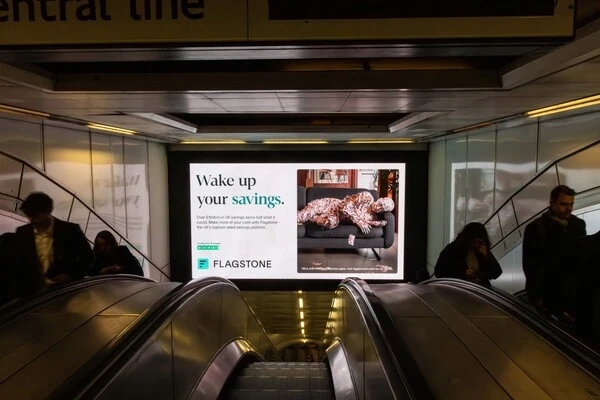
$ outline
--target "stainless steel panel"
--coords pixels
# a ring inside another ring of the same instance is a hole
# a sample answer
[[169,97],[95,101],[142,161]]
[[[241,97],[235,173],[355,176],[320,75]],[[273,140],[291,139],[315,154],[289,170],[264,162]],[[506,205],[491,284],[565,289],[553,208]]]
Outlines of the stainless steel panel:
[[140,314],[150,307],[158,300],[177,287],[182,284],[175,282],[168,282],[170,283],[155,284],[127,298],[120,302],[115,304],[102,312],[98,315]]
[[404,338],[419,368],[422,372],[436,399],[452,400],[483,399],[511,399],[501,387],[454,334],[440,319],[433,317],[418,317],[414,318],[394,318],[399,334]]
[[347,357],[342,343],[336,340],[327,350],[327,356],[330,368],[336,400],[357,400],[357,395],[352,377],[352,374],[349,368]]
[[234,291],[224,289],[222,293],[221,314],[222,321],[221,326],[221,330],[219,334],[220,338],[220,344],[222,345],[228,342],[231,338],[238,337],[247,337],[248,330],[247,321],[247,316],[248,310],[246,305],[239,294]]
[[597,399],[600,395],[600,383],[593,379],[543,340],[515,320],[504,318],[472,318],[473,323],[487,335],[496,344],[532,379],[553,399]]
[[150,282],[130,282],[109,282],[72,295],[60,298],[25,315],[0,329],[0,382],[20,369],[58,343],[88,320],[120,300],[154,284]]
[[452,332],[474,356],[488,373],[493,376],[511,398],[518,399],[542,399],[549,398],[539,386],[527,376],[525,372],[521,369],[492,341],[468,319],[444,300],[445,295],[436,287],[412,285],[409,290],[418,295],[431,307]]
[[390,385],[387,380],[385,375],[382,371],[380,360],[373,344],[370,340],[366,339],[365,341],[364,360],[364,377],[365,389],[364,398],[368,400],[371,399],[375,400],[388,399],[392,399],[393,395],[391,392]]
[[20,318],[19,323],[1,331],[0,350],[0,382],[4,381],[59,341],[87,321],[87,316],[71,315],[35,315],[29,314]]
[[125,400],[140,399],[150,399],[173,400],[173,377],[171,343],[173,338],[170,323],[144,351],[139,358],[132,362],[123,374],[118,376],[105,391],[98,396],[98,400],[116,400],[121,399]]
[[365,378],[364,371],[365,349],[365,326],[359,311],[354,305],[348,294],[344,291],[344,306],[343,310],[344,320],[344,330],[341,336],[342,341],[346,350],[350,368],[353,372],[353,376],[355,384],[358,389],[359,399],[365,399]]
[[83,314],[87,315],[92,314],[94,315],[99,312],[121,300],[141,290],[156,284],[152,282],[121,281],[119,282],[109,282],[98,285],[64,298],[59,298],[33,311],[36,314],[74,314],[78,315]]
[[[253,351],[252,347],[248,341],[242,340],[237,340],[230,343],[219,351],[215,358],[208,367],[203,376],[201,381],[187,398],[191,400],[217,399],[226,382],[229,377],[229,373],[233,366],[237,365],[240,360],[249,352]],[[176,398],[186,398],[177,395]]]
[[443,299],[446,302],[466,317],[479,316],[506,317],[505,313],[493,305],[478,297],[468,293],[445,287],[436,287],[435,289]]
[[428,317],[432,317],[436,315],[427,304],[411,292],[402,288],[402,286],[394,284],[384,284],[382,285],[372,285],[371,288],[385,304],[391,304],[395,305],[387,310],[392,316],[401,317],[421,316]]
[[62,340],[0,385],[0,398],[7,399],[43,399],[48,396],[95,354],[128,326],[136,318],[128,316],[104,316],[94,318],[68,337],[68,340]]
[[221,345],[219,338],[219,330],[221,307],[221,297],[220,288],[205,294],[186,305],[175,317],[172,323],[173,331],[173,350],[174,395],[176,399],[184,399],[191,391],[200,374],[218,351]]

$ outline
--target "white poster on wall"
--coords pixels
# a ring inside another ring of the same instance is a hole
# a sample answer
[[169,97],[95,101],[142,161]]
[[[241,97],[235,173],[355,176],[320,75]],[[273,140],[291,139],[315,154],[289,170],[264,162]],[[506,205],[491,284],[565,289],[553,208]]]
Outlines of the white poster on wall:
[[[232,279],[341,279],[348,276],[359,276],[365,279],[403,279],[405,164],[190,164],[190,214],[192,275],[195,279],[204,276],[220,276]],[[375,202],[389,206],[387,210],[378,210]],[[381,197],[388,198],[387,202],[377,201]]]

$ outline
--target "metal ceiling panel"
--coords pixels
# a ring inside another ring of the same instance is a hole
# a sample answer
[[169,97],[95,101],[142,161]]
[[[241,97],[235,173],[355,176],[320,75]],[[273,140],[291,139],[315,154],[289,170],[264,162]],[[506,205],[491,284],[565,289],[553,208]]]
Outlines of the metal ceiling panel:
[[317,91],[305,92],[299,91],[297,92],[278,92],[277,94],[278,98],[282,99],[293,98],[310,98],[314,97],[323,98],[348,98],[351,94],[351,92],[345,91]]
[[254,98],[250,99],[230,98],[215,99],[214,102],[221,107],[230,112],[284,112],[278,97],[273,98]]
[[347,98],[343,97],[326,98],[316,97],[305,97],[301,98],[278,98],[285,112],[297,112],[295,113],[309,112],[332,113],[341,111]]

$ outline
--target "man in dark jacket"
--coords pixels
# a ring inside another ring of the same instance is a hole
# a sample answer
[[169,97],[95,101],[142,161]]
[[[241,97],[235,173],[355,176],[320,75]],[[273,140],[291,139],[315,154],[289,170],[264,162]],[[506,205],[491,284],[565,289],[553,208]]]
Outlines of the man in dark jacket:
[[52,216],[53,206],[53,201],[46,193],[36,192],[29,195],[21,205],[21,209],[31,222],[17,229],[15,238],[17,254],[16,260],[17,288],[19,296],[29,295],[51,285],[69,282],[83,278],[89,266],[93,261],[93,254],[89,244],[79,225],[63,221]]
[[557,316],[572,319],[578,272],[579,256],[578,252],[579,244],[586,234],[585,221],[571,214],[573,209],[575,191],[567,186],[560,185],[551,190],[549,210],[526,227],[523,242],[523,253],[522,264],[526,279],[526,290],[530,302],[540,310],[550,312]]
[[15,297],[16,284],[14,270],[14,260],[12,256],[12,252],[14,247],[14,238],[15,234],[11,232],[0,234],[0,305],[10,301]]

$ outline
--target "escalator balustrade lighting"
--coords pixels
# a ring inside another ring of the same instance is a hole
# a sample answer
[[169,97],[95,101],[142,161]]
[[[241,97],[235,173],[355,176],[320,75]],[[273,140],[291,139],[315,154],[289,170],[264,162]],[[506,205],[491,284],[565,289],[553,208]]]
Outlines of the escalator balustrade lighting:
[[305,335],[305,329],[303,329],[305,328],[301,329],[301,332],[304,337]]
[[133,135],[137,133],[136,131],[122,128],[115,127],[107,125],[92,123],[88,123],[87,126],[88,128],[98,130],[110,132],[114,133],[118,133],[128,135]]
[[300,319],[303,320],[304,318],[304,312],[302,311],[300,311]]
[[600,95],[592,96],[559,104],[530,111],[525,113],[526,116],[530,118],[535,118],[553,114],[577,109],[596,105],[600,104]]
[[301,328],[304,328],[305,326],[305,322],[303,321],[302,320],[300,324]]
[[17,107],[5,105],[0,104],[0,112],[29,116],[33,116],[37,117],[46,118],[50,117],[50,114],[32,110]]
[[299,299],[299,308],[301,308],[301,310],[304,306],[303,298],[301,296]]

